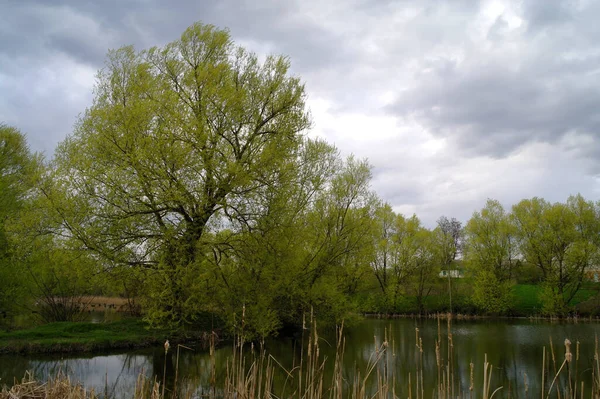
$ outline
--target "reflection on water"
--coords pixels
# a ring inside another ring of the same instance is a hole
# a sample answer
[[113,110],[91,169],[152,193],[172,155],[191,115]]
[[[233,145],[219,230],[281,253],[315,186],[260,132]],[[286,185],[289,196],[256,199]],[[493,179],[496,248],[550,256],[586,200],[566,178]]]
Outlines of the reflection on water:
[[[444,364],[449,353],[453,353],[453,365],[457,391],[468,392],[469,387],[470,363],[474,364],[474,381],[482,381],[484,357],[493,365],[492,386],[504,386],[499,396],[523,397],[526,384],[530,393],[540,393],[543,347],[550,352],[550,338],[553,342],[558,365],[564,360],[564,338],[573,341],[573,352],[577,341],[581,342],[579,365],[577,369],[578,379],[591,387],[594,340],[600,329],[600,324],[554,324],[524,320],[480,321],[454,321],[451,332],[452,346],[449,351],[446,323],[433,320],[397,319],[392,320],[366,320],[359,325],[345,331],[344,378],[351,383],[355,370],[365,370],[376,349],[384,339],[386,328],[389,335],[388,367],[379,371],[394,377],[397,384],[396,393],[405,397],[409,372],[414,384],[415,368],[419,358],[414,328],[418,328],[423,344],[423,360],[425,396],[431,397],[433,388],[438,383],[435,341],[441,339],[440,351]],[[73,357],[69,355],[42,356],[38,355],[23,356],[19,355],[0,356],[0,383],[11,383],[15,377],[21,378],[27,370],[32,370],[37,378],[43,379],[62,371],[89,387],[115,398],[131,397],[137,377],[141,373],[162,382],[164,372],[167,387],[171,388],[174,380],[177,357],[175,347],[165,356],[163,347],[157,347],[118,353],[99,353]],[[185,380],[185,385],[195,391],[197,397],[208,392],[212,371],[211,360],[207,352],[197,348],[193,351],[181,349],[179,360],[179,381]],[[265,349],[277,359],[283,367],[290,369],[298,362],[301,344],[298,340],[287,338],[265,342]],[[214,372],[217,385],[222,384],[225,378],[227,361],[232,351],[230,347],[221,347],[215,353]],[[322,355],[333,361],[335,354],[333,334],[322,333],[320,345]],[[283,386],[286,377],[282,374],[274,376],[274,387]],[[324,376],[324,383],[331,381],[331,363]]]

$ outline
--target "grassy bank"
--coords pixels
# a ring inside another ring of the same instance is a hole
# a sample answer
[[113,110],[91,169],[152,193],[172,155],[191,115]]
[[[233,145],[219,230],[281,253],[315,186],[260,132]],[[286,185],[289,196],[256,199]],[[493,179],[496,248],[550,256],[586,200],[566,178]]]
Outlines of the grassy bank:
[[[515,284],[512,288],[512,299],[510,308],[504,316],[530,317],[543,315],[543,307],[541,296],[542,286],[534,284]],[[581,316],[597,316],[600,311],[600,283],[586,282],[569,303],[573,312]],[[473,283],[469,278],[453,280],[452,305],[452,312],[456,314],[486,316],[472,303],[472,291]],[[398,298],[395,305],[379,303],[366,298],[361,300],[361,304],[368,304],[365,306],[359,306],[364,313],[385,313],[413,315],[420,313],[417,298],[409,294]],[[431,314],[446,313],[450,311],[448,292],[446,287],[439,287],[421,300],[424,314]]]
[[202,330],[192,330],[175,334],[167,330],[149,329],[147,324],[140,319],[126,319],[120,321],[105,323],[75,322],[63,322],[51,323],[29,329],[7,332],[0,332],[0,353],[40,353],[63,352],[78,352],[113,349],[132,348],[161,344],[167,339],[175,343],[201,340],[206,337],[207,332]]
[[[520,316],[526,316],[539,315],[542,311],[543,306],[540,297],[542,288],[538,285],[526,284],[518,284],[513,287],[513,314]],[[578,313],[584,315],[596,315],[592,312],[596,309],[579,306],[581,304],[591,300],[599,294],[598,288],[597,284],[591,283],[587,283],[579,290],[569,304]]]

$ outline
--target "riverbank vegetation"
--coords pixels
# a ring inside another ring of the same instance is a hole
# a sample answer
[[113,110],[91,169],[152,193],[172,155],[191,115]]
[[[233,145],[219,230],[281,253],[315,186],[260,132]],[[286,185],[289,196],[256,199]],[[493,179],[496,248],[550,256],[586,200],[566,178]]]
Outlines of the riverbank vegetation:
[[0,354],[9,353],[53,353],[88,352],[138,348],[161,345],[168,339],[173,345],[186,344],[190,345],[195,344],[201,347],[224,340],[231,340],[224,328],[224,323],[220,320],[205,314],[197,318],[195,322],[186,328],[175,331],[164,328],[149,328],[148,323],[137,317],[108,322],[56,322],[43,324],[30,328],[4,332],[0,331]]
[[176,334],[169,330],[159,329],[148,330],[146,323],[139,319],[126,319],[126,320],[104,323],[76,322],[57,322],[45,324],[37,327],[9,332],[0,332],[0,353],[22,353],[87,352],[103,350],[134,348],[162,344],[168,337],[173,343],[181,342],[200,341],[207,338],[203,332],[210,327],[194,331],[187,331]]
[[400,313],[454,312],[505,315],[567,315],[574,312],[597,313],[597,306],[576,306],[598,300],[600,266],[600,204],[574,194],[563,203],[550,203],[540,198],[526,199],[508,209],[491,199],[465,223],[442,215],[435,226],[424,226],[417,215],[400,215],[371,189],[371,168],[367,160],[341,156],[334,146],[306,134],[311,125],[303,83],[290,72],[290,61],[282,56],[258,57],[233,43],[227,31],[198,23],[187,29],[179,39],[164,46],[139,51],[130,46],[108,52],[105,68],[99,72],[93,102],[49,161],[29,151],[24,133],[13,127],[0,125],[0,325],[9,330],[31,323],[79,320],[89,298],[102,295],[121,298],[154,329],[183,330],[204,314],[214,314],[232,334],[243,328],[256,339],[274,335],[286,327],[301,328],[303,315],[313,309],[325,326],[349,322],[361,312]]
[[167,331],[149,331],[141,320],[130,319],[111,323],[57,322],[45,324],[34,328],[7,332],[0,332],[0,353],[15,352],[66,352],[135,347],[164,342]]

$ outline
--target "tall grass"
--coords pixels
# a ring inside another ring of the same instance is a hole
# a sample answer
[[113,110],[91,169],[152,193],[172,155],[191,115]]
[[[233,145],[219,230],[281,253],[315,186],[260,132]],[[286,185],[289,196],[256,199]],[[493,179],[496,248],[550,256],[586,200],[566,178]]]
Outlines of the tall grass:
[[[165,380],[150,379],[141,373],[138,378],[134,394],[135,399],[166,399],[199,397],[233,399],[265,399],[270,398],[319,399],[365,398],[376,399],[392,398],[425,399],[431,397],[443,399],[464,398],[473,399],[477,398],[488,399],[503,397],[514,397],[571,399],[600,398],[600,361],[598,338],[595,339],[594,362],[591,366],[592,377],[590,387],[580,380],[580,367],[591,367],[588,364],[580,365],[580,343],[566,340],[560,346],[550,340],[548,350],[544,347],[542,359],[541,387],[539,392],[530,392],[527,375],[523,375],[524,387],[518,392],[495,383],[493,365],[488,362],[487,355],[482,365],[469,364],[468,378],[455,369],[455,356],[452,331],[452,317],[438,318],[437,336],[432,347],[425,346],[419,330],[415,328],[414,343],[416,347],[415,356],[408,375],[399,375],[395,370],[395,349],[394,334],[390,327],[384,330],[384,337],[374,337],[374,349],[365,367],[348,372],[348,367],[344,362],[344,355],[347,350],[342,325],[336,331],[334,359],[326,359],[320,347],[323,340],[319,337],[316,320],[311,316],[303,330],[301,341],[302,348],[290,366],[283,365],[266,351],[263,344],[246,343],[243,331],[236,337],[231,356],[227,363],[224,382],[218,383],[215,377],[215,340],[210,341],[210,389],[199,395],[195,386],[188,386],[180,379],[178,367],[179,350],[189,348],[177,346],[177,363],[173,390],[165,389]],[[5,387],[0,394],[0,399],[43,398],[98,398],[97,394],[76,383],[72,383],[67,376],[61,374],[47,383],[37,383],[30,375],[10,389]],[[435,367],[427,366],[424,361],[426,351],[435,351]],[[476,367],[481,367],[483,377],[475,378]],[[461,381],[466,378],[469,382],[468,389],[464,389]],[[332,367],[332,372],[325,373],[327,367]]]

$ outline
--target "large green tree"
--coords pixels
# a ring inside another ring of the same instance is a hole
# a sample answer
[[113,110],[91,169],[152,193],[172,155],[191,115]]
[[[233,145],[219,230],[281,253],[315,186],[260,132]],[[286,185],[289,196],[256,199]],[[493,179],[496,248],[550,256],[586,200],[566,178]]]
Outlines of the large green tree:
[[[284,57],[270,56],[260,63],[257,56],[233,44],[227,31],[198,23],[185,30],[180,39],[161,47],[139,52],[129,46],[110,52],[104,69],[99,73],[93,105],[84,113],[72,134],[58,148],[55,163],[54,186],[44,190],[62,223],[61,228],[82,247],[95,253],[107,267],[140,268],[146,270],[151,290],[152,318],[159,323],[179,324],[196,311],[202,299],[192,294],[205,290],[200,282],[211,273],[218,273],[214,267],[227,247],[232,245],[240,235],[260,230],[275,207],[282,206],[284,200],[278,190],[291,190],[286,180],[305,172],[306,189],[324,184],[317,157],[327,156],[326,151],[304,151],[310,141],[303,136],[310,124],[305,105],[304,85],[289,73],[290,62]],[[314,266],[313,274],[319,273],[319,266]]]

